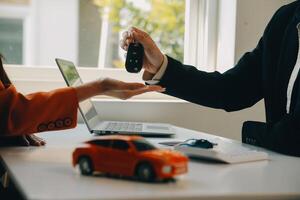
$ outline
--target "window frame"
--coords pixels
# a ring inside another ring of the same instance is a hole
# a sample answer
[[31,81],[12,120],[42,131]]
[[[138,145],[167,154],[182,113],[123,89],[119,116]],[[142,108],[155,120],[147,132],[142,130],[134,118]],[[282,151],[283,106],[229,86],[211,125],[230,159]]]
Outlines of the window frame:
[[[216,69],[216,62],[217,42],[218,16],[218,10],[219,0],[187,0],[186,13],[186,21],[185,28],[186,30],[184,46],[184,63],[192,65],[197,67],[198,69],[206,71],[212,71]],[[189,20],[193,18],[195,20]]]
[[22,57],[22,61],[23,63],[27,63],[28,62],[28,58],[30,54],[29,48],[31,39],[30,34],[30,21],[31,19],[29,18],[30,8],[28,5],[24,4],[20,4],[16,7],[15,4],[2,3],[0,7],[0,18],[14,19],[18,19],[22,20],[23,26],[23,39],[22,37],[23,46],[22,53],[23,53]]

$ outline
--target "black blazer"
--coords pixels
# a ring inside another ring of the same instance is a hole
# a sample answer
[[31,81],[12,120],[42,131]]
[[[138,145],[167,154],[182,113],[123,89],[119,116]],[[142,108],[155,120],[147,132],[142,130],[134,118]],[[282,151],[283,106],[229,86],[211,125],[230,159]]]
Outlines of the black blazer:
[[279,152],[292,155],[300,156],[300,87],[297,87],[300,83],[297,77],[292,97],[291,111],[288,115],[286,112],[287,95],[287,86],[293,69],[296,63],[298,50],[298,32],[296,27],[300,20],[300,1],[296,1],[280,8],[273,17],[266,28],[264,33],[257,46],[254,50],[243,55],[236,66],[222,74],[218,72],[214,72],[210,73],[197,70],[195,67],[183,64],[168,56],[168,65],[166,71],[159,84],[167,88],[165,93],[198,104],[214,108],[223,109],[227,111],[235,111],[250,107],[262,99],[265,101],[266,119],[266,123],[260,122],[247,121],[243,124],[242,137],[243,142],[267,148]]

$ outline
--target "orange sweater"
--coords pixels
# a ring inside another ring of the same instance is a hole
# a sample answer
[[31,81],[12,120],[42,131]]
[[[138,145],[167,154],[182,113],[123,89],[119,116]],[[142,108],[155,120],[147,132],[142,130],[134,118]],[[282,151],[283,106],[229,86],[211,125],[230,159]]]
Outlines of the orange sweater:
[[37,132],[58,130],[76,127],[77,121],[77,115],[78,101],[75,89],[73,88],[65,88],[54,90],[50,92],[39,92],[27,95],[23,95],[17,92],[16,88],[12,85],[4,85],[0,80],[0,135],[4,136],[13,135],[31,134]]

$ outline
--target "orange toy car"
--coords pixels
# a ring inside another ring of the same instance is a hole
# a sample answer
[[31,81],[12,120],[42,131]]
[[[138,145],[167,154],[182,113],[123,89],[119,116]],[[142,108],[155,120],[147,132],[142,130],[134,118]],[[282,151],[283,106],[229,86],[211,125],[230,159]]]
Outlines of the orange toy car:
[[73,166],[79,165],[79,169],[83,175],[91,175],[95,171],[110,174],[131,177],[137,177],[143,181],[148,181],[169,179],[177,175],[182,174],[187,172],[187,166],[188,158],[182,154],[175,151],[158,149],[148,142],[143,137],[135,136],[123,136],[116,135],[112,136],[102,136],[86,142],[84,146],[76,148],[73,154]]

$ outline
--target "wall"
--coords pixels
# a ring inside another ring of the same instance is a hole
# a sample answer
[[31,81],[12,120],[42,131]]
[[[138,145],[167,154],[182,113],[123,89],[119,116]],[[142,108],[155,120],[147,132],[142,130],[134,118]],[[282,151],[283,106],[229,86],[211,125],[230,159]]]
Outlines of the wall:
[[45,66],[54,65],[54,61],[53,58],[59,57],[75,61],[77,64],[78,40],[78,19],[78,1],[68,0],[60,1],[62,0],[32,0],[31,3],[29,15],[26,20],[25,25],[26,36],[25,43],[25,65],[36,65]]
[[255,48],[259,40],[263,33],[264,29],[272,16],[278,8],[285,4],[293,2],[295,0],[253,0],[249,1],[245,0],[237,0],[237,9],[236,34],[235,57],[236,62],[246,51],[250,51]]
[[98,66],[98,56],[99,52],[100,40],[101,20],[100,15],[97,7],[92,4],[91,1],[84,0],[80,0],[79,3],[79,42],[78,46],[80,47],[78,50],[78,66],[90,66],[94,67]]
[[217,39],[217,50],[216,48],[217,53],[216,64],[215,69],[216,67],[219,72],[223,72],[234,66],[235,60],[234,61],[235,49],[235,43],[236,37],[235,33],[236,21],[236,12],[237,0],[219,0],[218,3],[218,19],[217,28],[218,32]]

